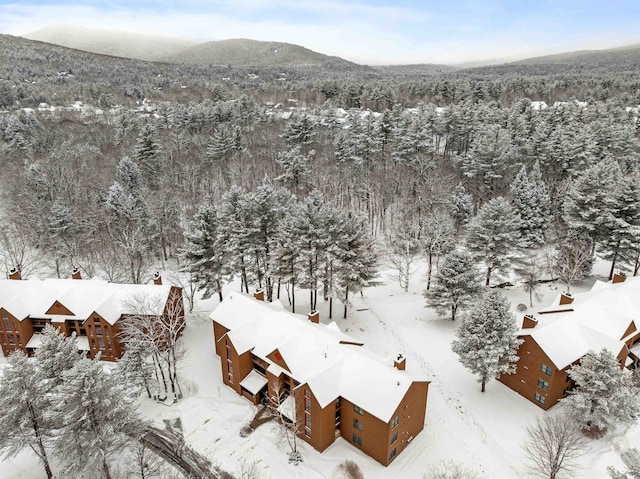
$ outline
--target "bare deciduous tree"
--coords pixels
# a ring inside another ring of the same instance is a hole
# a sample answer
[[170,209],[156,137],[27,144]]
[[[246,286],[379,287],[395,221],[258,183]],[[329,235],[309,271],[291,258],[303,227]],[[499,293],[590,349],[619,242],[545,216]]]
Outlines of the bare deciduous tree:
[[273,394],[269,396],[268,406],[276,418],[280,430],[290,449],[289,458],[289,462],[297,465],[302,459],[298,451],[298,436],[302,430],[301,418],[298,417],[294,396],[288,394],[280,384],[276,384]]
[[424,477],[426,479],[476,479],[479,477],[477,473],[471,469],[452,460],[442,462],[428,472]]
[[584,455],[586,450],[586,440],[577,424],[569,417],[558,413],[548,414],[537,418],[535,423],[527,427],[527,440],[522,446],[527,460],[530,464],[530,472],[539,477],[551,479],[558,479],[564,476],[571,477],[571,473],[578,469],[577,460]]
[[180,290],[172,288],[168,300],[160,295],[141,294],[133,295],[126,301],[127,305],[134,313],[123,319],[120,333],[125,346],[130,343],[144,344],[155,369],[156,378],[163,388],[166,397],[171,392],[175,399],[179,399],[183,396],[178,377],[178,369],[179,361],[184,357],[185,351],[183,344],[179,339],[184,328],[184,316],[183,305]]

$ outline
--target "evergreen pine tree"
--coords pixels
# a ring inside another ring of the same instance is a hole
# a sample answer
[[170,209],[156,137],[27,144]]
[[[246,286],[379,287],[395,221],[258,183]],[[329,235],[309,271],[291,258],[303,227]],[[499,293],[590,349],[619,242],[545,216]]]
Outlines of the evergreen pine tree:
[[455,250],[444,256],[434,280],[433,286],[424,292],[427,302],[427,306],[435,307],[439,314],[451,313],[451,319],[455,320],[458,310],[469,305],[473,299],[479,295],[482,290],[480,277],[471,257],[468,253],[460,250]]
[[134,153],[132,158],[139,167],[150,189],[157,190],[160,185],[162,173],[162,149],[156,138],[156,130],[154,126],[151,122],[146,122],[143,126],[136,142]]
[[314,126],[310,118],[306,115],[302,115],[300,116],[295,116],[287,122],[283,136],[288,146],[292,147],[299,146],[308,146],[312,144],[315,135]]
[[368,233],[368,225],[363,217],[349,215],[341,222],[342,226],[338,246],[335,255],[336,261],[334,266],[337,277],[338,286],[344,291],[344,318],[347,318],[347,307],[349,300],[349,293],[355,293],[373,284],[377,273],[377,255],[374,248],[373,240]]
[[78,345],[74,334],[70,337],[65,337],[65,335],[49,324],[44,328],[39,346],[36,350],[35,357],[38,363],[40,373],[44,379],[48,381],[50,388],[54,388],[62,382],[64,372],[72,368],[82,357],[78,349]]
[[187,263],[184,268],[200,288],[204,290],[204,298],[210,297],[212,293],[217,293],[222,301],[222,285],[231,277],[231,271],[228,264],[229,258],[229,252],[225,244],[225,240],[215,206],[209,198],[203,202],[190,226],[190,230],[185,234],[187,243],[182,253],[183,257]]
[[602,349],[599,353],[591,351],[581,358],[580,363],[571,367],[569,374],[570,378],[575,382],[575,386],[570,392],[570,396],[563,400],[568,409],[585,430],[603,431],[615,423],[630,423],[636,420],[640,415],[640,397],[638,393],[638,386],[633,383],[631,371],[621,367],[615,355],[606,349]]
[[612,159],[606,159],[595,164],[586,170],[571,183],[567,191],[563,206],[563,218],[569,228],[589,237],[594,245],[608,238],[614,221],[614,212],[616,204],[616,197],[622,175],[618,162]]
[[484,263],[487,269],[485,285],[489,286],[492,273],[496,271],[506,271],[512,267],[515,260],[521,256],[521,250],[523,243],[520,237],[520,230],[522,222],[519,216],[512,206],[503,197],[498,197],[485,204],[471,221],[468,228],[468,235],[466,239],[467,247],[476,261]]
[[289,214],[283,219],[277,234],[276,243],[274,253],[274,276],[278,278],[278,299],[279,297],[279,289],[281,281],[288,282],[291,288],[290,293],[290,303],[292,306],[292,312],[295,312],[295,289],[298,285],[305,263],[302,254],[302,242],[299,237],[299,233],[297,221],[300,214],[298,211],[299,207],[297,203],[293,203],[288,212]]
[[0,378],[0,429],[0,450],[5,458],[11,457],[28,447],[36,454],[43,464],[48,479],[53,477],[47,452],[52,440],[52,427],[49,408],[51,401],[49,385],[43,379],[34,360],[28,358],[20,351],[16,351],[8,358],[8,364],[2,371]]
[[55,413],[61,426],[56,439],[55,453],[58,460],[64,469],[64,477],[87,479],[98,477],[105,479],[112,479],[112,462],[128,440],[128,434],[137,432],[138,420],[127,387],[120,379],[119,375],[107,373],[99,359],[91,360],[83,359],[63,373],[63,380],[58,391],[60,398],[55,409]]
[[283,173],[276,178],[276,181],[280,181],[287,187],[291,189],[292,193],[298,195],[301,190],[305,189],[306,185],[306,179],[310,171],[308,158],[299,151],[299,146],[286,152],[280,153],[276,159],[276,163],[282,168]]
[[538,162],[528,174],[524,165],[510,185],[510,190],[516,212],[520,215],[522,221],[520,230],[522,240],[532,246],[539,246],[543,244],[549,217],[549,197],[546,186],[542,180]]
[[640,226],[640,186],[638,186],[638,179],[634,176],[628,176],[622,179],[622,185],[617,192],[610,192],[616,197],[611,210],[612,218],[609,227],[609,234],[603,237],[599,250],[599,255],[611,261],[611,265],[608,279],[612,279],[615,268],[618,263],[632,264],[638,257]]
[[455,221],[456,232],[459,232],[460,228],[467,223],[472,216],[473,216],[474,204],[472,195],[467,192],[463,184],[459,183],[452,192],[450,198],[450,208],[451,214]]
[[452,343],[452,349],[459,357],[461,363],[473,373],[480,376],[481,390],[484,393],[487,380],[498,377],[502,374],[513,374],[516,369],[516,363],[519,359],[516,353],[519,346],[523,341],[517,337],[518,331],[514,315],[511,311],[509,301],[497,291],[490,291],[478,303],[464,314],[462,326],[456,331],[456,338]]

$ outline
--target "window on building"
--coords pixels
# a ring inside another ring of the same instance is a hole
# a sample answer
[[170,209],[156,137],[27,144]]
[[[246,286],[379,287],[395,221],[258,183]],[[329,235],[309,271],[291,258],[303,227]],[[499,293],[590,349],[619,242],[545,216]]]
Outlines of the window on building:
[[551,367],[545,364],[542,364],[541,369],[541,371],[547,375],[551,376],[553,371]]
[[361,431],[363,430],[363,425],[361,421],[357,419],[354,418],[353,421],[353,427]]
[[105,348],[104,339],[102,337],[98,337],[98,339],[99,349],[104,350]]
[[549,387],[549,383],[546,381],[540,378],[538,378],[537,382],[537,386],[542,389],[546,391],[548,391]]
[[390,443],[390,444],[394,444],[397,440],[398,436],[398,432],[395,432],[391,438]]
[[364,414],[364,410],[358,406],[356,405],[354,405],[354,411],[359,414],[362,415]]
[[311,395],[309,390],[307,389],[304,394],[305,400],[305,411],[306,413],[310,413],[311,411]]
[[395,416],[392,422],[392,428],[394,428],[398,425],[399,421],[399,416]]
[[535,401],[541,404],[545,404],[546,398],[541,394],[536,392],[534,397]]
[[397,449],[395,447],[389,454],[389,460],[391,460],[395,457],[397,453]]
[[102,330],[101,326],[95,326],[95,333],[98,335],[102,335]]
[[362,438],[358,435],[354,433],[353,432],[352,438],[352,442],[357,445],[361,447],[362,447]]
[[311,415],[307,413],[305,413],[305,435],[310,438],[311,436]]
[[9,343],[10,345],[14,345],[15,344],[15,340],[13,335],[8,335]]
[[96,323],[100,323],[100,317],[96,316],[97,317],[93,317],[93,322]]
[[2,313],[2,319],[8,319],[8,315],[6,311],[3,310]]
[[4,318],[4,325],[5,331],[9,332],[12,330],[11,327],[11,323],[9,319],[8,318]]
[[228,379],[229,383],[233,383],[233,370],[232,359],[230,342],[227,339],[226,344],[227,368],[228,372]]

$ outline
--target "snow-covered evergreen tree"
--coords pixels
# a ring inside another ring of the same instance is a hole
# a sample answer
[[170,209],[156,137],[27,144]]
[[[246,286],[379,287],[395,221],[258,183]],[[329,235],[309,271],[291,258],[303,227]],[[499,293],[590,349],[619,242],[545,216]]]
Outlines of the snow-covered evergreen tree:
[[191,276],[196,283],[204,292],[204,298],[209,297],[214,293],[218,293],[222,301],[222,286],[230,277],[232,272],[228,265],[229,257],[229,252],[225,244],[226,240],[223,234],[217,213],[217,209],[210,199],[206,199],[200,207],[186,235],[187,243],[181,255],[187,263],[184,268]]
[[305,263],[304,258],[301,254],[302,250],[302,243],[298,237],[299,231],[297,225],[297,220],[301,214],[297,211],[299,207],[297,203],[293,203],[289,210],[289,214],[283,219],[277,234],[275,249],[273,254],[274,268],[274,275],[278,280],[278,296],[279,297],[280,282],[288,283],[287,290],[292,310],[295,314],[295,289],[298,285]]
[[364,288],[372,285],[377,275],[378,259],[374,246],[374,240],[368,233],[368,226],[364,217],[349,215],[341,222],[342,226],[335,258],[334,268],[338,284],[344,295],[344,318],[346,319],[349,300],[349,293],[355,293],[360,291]]
[[549,197],[546,186],[542,179],[539,165],[536,161],[530,173],[528,173],[524,165],[510,185],[510,190],[516,212],[520,215],[522,221],[520,230],[522,240],[532,246],[539,246],[543,244],[549,218]]
[[434,280],[432,287],[424,292],[428,306],[435,307],[438,313],[442,315],[450,313],[451,319],[455,320],[458,310],[469,305],[482,292],[481,279],[471,257],[467,252],[460,250],[454,250],[443,257]]
[[591,351],[581,358],[580,363],[571,367],[569,374],[575,385],[563,403],[585,430],[603,431],[615,423],[630,423],[640,417],[640,391],[632,379],[632,373],[627,368],[622,368],[614,354],[605,348],[598,352]]
[[298,146],[285,152],[280,153],[276,158],[276,162],[284,172],[275,179],[279,181],[287,187],[291,189],[292,193],[298,195],[300,191],[305,189],[307,185],[306,180],[310,172],[309,159],[301,153]]
[[513,207],[501,196],[486,203],[471,221],[468,228],[468,234],[466,240],[467,247],[476,261],[485,263],[486,269],[486,287],[490,284],[491,276],[494,271],[507,271],[513,267],[515,260],[521,257],[521,249],[523,245],[520,229],[523,222]]
[[487,381],[498,377],[502,374],[513,374],[516,369],[516,363],[519,359],[516,353],[518,347],[523,341],[517,337],[518,329],[514,315],[511,311],[509,301],[497,291],[491,291],[482,298],[470,309],[464,314],[462,326],[456,331],[456,338],[452,343],[452,349],[459,357],[461,363],[474,374],[478,375],[481,383],[481,391],[484,392]]
[[571,183],[567,191],[563,206],[563,218],[569,228],[589,237],[594,244],[609,238],[614,221],[614,212],[616,205],[617,193],[623,175],[617,161],[610,159],[603,159],[587,169]]
[[640,246],[640,187],[638,183],[638,178],[634,175],[623,177],[621,187],[616,191],[610,193],[615,197],[615,201],[612,205],[612,218],[608,235],[604,236],[600,244],[599,255],[611,261],[611,265],[609,273],[610,280],[618,263],[633,264],[636,260]]
[[143,341],[131,338],[127,343],[125,352],[122,357],[117,361],[117,373],[121,375],[125,383],[135,390],[145,390],[149,398],[158,398],[158,386],[157,381],[154,376],[154,366],[148,359],[151,355],[147,344]]
[[282,136],[290,147],[299,146],[308,146],[312,144],[314,136],[316,134],[314,125],[310,118],[306,115],[292,117],[286,124],[284,132]]
[[50,419],[49,408],[51,404],[50,387],[39,372],[36,362],[28,358],[19,350],[9,356],[7,367],[3,368],[0,377],[0,430],[0,451],[5,458],[11,457],[17,454],[27,447],[31,449],[42,462],[48,479],[53,477],[47,450],[51,446],[52,436],[52,424]]
[[136,162],[143,174],[145,180],[150,189],[154,190],[158,189],[161,181],[163,165],[162,150],[161,145],[158,143],[156,130],[154,124],[149,121],[144,124],[137,139],[134,152],[132,159]]
[[249,286],[247,250],[251,247],[249,240],[250,232],[249,228],[250,220],[248,216],[249,208],[247,204],[248,194],[241,188],[234,185],[222,197],[220,212],[221,228],[221,234],[225,240],[226,250],[229,254],[231,259],[230,264],[235,272],[239,272],[241,280],[241,287],[247,294],[249,291]]
[[467,224],[469,220],[473,215],[474,205],[473,196],[467,192],[463,184],[459,183],[452,192],[449,201],[451,214],[455,221],[456,232],[458,232],[463,225]]
[[128,440],[128,434],[135,433],[139,423],[130,394],[125,383],[121,381],[119,375],[107,373],[99,359],[92,360],[84,359],[63,373],[63,381],[58,390],[60,400],[56,403],[55,414],[60,425],[56,439],[55,454],[64,471],[63,477],[72,477],[80,479],[92,479],[99,476],[105,479],[112,479],[112,461]]
[[250,259],[248,262],[248,266],[260,289],[264,288],[268,301],[272,301],[274,284],[273,271],[273,253],[275,249],[275,242],[281,219],[287,210],[292,196],[285,190],[275,188],[267,177],[254,192],[248,194],[245,204],[246,210],[246,236],[247,246],[245,250]]
[[77,342],[75,338],[75,333],[69,337],[65,337],[65,335],[49,324],[43,329],[41,341],[36,351],[35,355],[41,375],[48,383],[51,390],[62,382],[64,372],[72,368],[76,363],[82,359],[82,355],[79,352]]

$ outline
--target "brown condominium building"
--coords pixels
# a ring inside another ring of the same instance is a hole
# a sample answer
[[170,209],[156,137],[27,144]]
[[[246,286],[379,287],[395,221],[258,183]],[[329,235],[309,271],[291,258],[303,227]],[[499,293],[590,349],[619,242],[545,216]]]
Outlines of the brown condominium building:
[[279,302],[267,303],[239,293],[230,293],[212,313],[216,353],[220,356],[223,382],[255,404],[268,401],[275,402],[284,415],[296,424],[299,436],[321,453],[340,436],[385,466],[391,463],[424,427],[429,381],[414,378],[405,371],[405,360],[402,356],[386,361],[364,348],[361,342],[341,332],[336,324],[320,325],[318,313],[311,313],[308,318],[286,312]]
[[569,375],[569,368],[578,362],[589,351],[598,352],[604,348],[616,355],[622,367],[635,368],[640,366],[640,277],[627,278],[616,274],[611,282],[597,281],[590,291],[574,295],[562,294],[549,306],[541,310],[535,315],[526,315],[522,320],[519,338],[523,340],[516,354],[520,357],[515,374],[501,376],[500,381],[543,409],[548,409],[559,401],[573,385]]
[[5,357],[17,348],[31,355],[40,343],[42,330],[49,323],[68,336],[75,332],[78,348],[92,358],[100,353],[100,359],[114,361],[123,355],[123,346],[120,340],[120,319],[139,313],[136,302],[145,299],[164,303],[164,319],[176,320],[184,325],[184,310],[181,288],[162,284],[161,278],[157,275],[153,284],[143,285],[110,283],[99,279],[81,280],[78,272],[74,271],[74,279],[34,279],[22,280],[19,272],[13,270],[7,279],[0,280],[0,343]]

